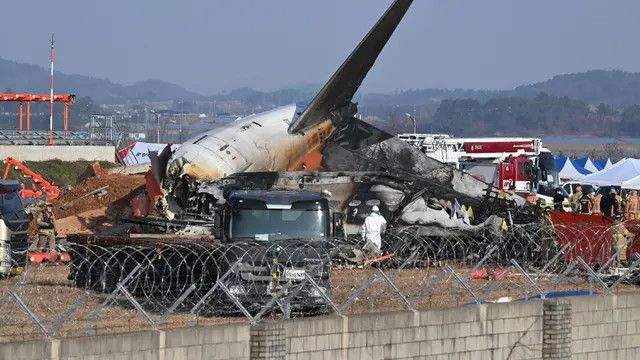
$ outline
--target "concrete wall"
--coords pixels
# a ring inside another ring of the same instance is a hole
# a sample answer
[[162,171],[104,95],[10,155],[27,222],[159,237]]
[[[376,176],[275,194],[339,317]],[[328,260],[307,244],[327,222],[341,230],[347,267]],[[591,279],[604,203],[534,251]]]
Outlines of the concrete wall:
[[51,345],[49,341],[41,340],[34,341],[29,341],[9,343],[0,344],[0,359],[36,360],[49,359],[51,351],[50,348]]
[[470,306],[452,310],[413,312],[404,312],[353,316],[348,318],[332,317],[317,320],[307,319],[296,320],[286,323],[288,359],[408,359],[419,358],[442,359],[507,359],[510,355],[512,359],[537,359],[542,357],[542,301],[537,301],[509,304]]
[[0,359],[20,360],[25,359],[155,359],[169,360],[196,359],[243,359],[256,358],[317,359],[401,359],[416,358],[449,359],[637,359],[640,353],[640,294],[612,296],[596,296],[471,306],[445,310],[367,314],[347,317],[331,316],[283,321],[252,328],[246,324],[240,324],[138,332],[133,333],[0,344]]
[[626,359],[631,360],[640,358],[640,296],[636,295],[589,297],[571,299],[572,307],[572,336],[571,349],[574,359],[580,360],[603,359]]
[[61,146],[23,145],[0,145],[0,159],[4,159],[7,157],[12,157],[22,161],[40,161],[58,159],[65,161],[87,160],[90,161],[105,161],[114,162],[115,158],[115,146]]
[[167,330],[164,332],[165,340],[164,360],[209,359],[249,359],[250,342],[250,326],[242,324],[235,325],[200,327]]
[[159,357],[160,345],[159,332],[149,331],[103,336],[68,338],[59,341],[57,352],[60,359],[73,360],[79,360],[90,359],[94,360],[119,359],[128,359],[157,360]]

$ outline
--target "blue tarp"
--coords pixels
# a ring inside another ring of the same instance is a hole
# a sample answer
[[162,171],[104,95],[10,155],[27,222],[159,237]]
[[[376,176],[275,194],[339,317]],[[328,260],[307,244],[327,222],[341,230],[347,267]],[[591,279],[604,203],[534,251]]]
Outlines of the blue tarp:
[[557,171],[560,171],[563,167],[567,159],[566,157],[555,157],[555,163]]
[[593,160],[593,163],[596,167],[600,171],[604,169],[606,165],[608,159],[597,159]]
[[576,170],[580,173],[584,175],[588,175],[592,173],[592,172],[584,168],[584,164],[587,162],[581,164],[581,163],[576,160],[581,160],[579,159],[575,160],[571,160],[572,163]]

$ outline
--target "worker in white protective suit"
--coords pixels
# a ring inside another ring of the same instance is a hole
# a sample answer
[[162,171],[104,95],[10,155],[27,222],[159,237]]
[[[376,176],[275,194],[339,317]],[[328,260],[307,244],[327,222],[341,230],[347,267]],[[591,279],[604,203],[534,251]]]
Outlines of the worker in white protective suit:
[[367,255],[374,257],[382,255],[382,239],[381,234],[385,232],[387,223],[384,217],[380,213],[378,206],[374,205],[371,213],[365,220],[361,228],[362,238],[366,242],[363,249]]

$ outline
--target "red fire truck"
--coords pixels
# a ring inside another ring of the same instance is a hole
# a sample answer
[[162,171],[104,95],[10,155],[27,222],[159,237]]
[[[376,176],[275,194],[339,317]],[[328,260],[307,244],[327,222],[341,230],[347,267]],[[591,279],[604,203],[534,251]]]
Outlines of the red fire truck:
[[559,185],[558,175],[553,156],[550,151],[543,147],[541,139],[537,138],[504,137],[500,138],[456,138],[442,134],[398,134],[399,138],[417,147],[428,156],[444,163],[450,164],[473,175],[477,178],[493,185],[502,190],[513,190],[519,193],[526,194],[535,191],[545,197],[552,197],[554,189]]

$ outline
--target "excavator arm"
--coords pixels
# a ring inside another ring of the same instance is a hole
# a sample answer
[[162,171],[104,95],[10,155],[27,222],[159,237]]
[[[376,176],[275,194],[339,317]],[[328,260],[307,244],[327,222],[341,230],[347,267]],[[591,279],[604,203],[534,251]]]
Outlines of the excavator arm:
[[60,191],[59,187],[48,181],[38,174],[30,169],[20,161],[13,158],[9,157],[4,160],[5,166],[3,177],[4,180],[8,179],[12,168],[21,173],[23,178],[30,179],[31,183],[29,187],[25,187],[19,191],[20,197],[27,198],[41,199],[45,197],[49,200],[52,200],[56,198],[60,195]]

